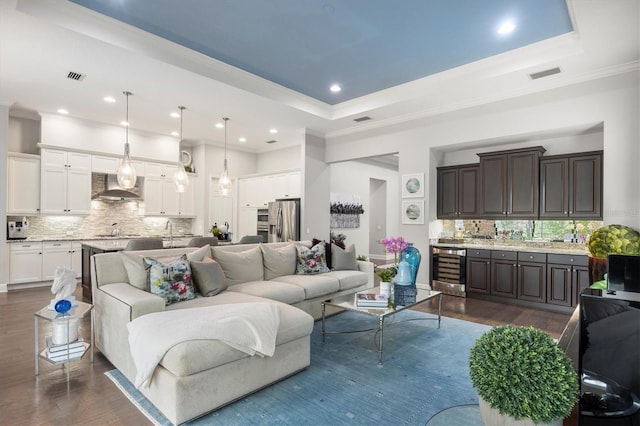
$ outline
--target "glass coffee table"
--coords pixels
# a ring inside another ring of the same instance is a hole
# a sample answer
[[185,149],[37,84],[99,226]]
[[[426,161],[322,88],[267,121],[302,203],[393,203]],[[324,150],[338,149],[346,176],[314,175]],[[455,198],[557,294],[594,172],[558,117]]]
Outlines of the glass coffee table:
[[[394,308],[372,308],[358,307],[356,303],[356,294],[345,295],[326,300],[322,302],[322,343],[325,344],[325,335],[330,334],[353,333],[377,330],[378,340],[377,344],[379,357],[378,364],[383,364],[382,358],[383,354],[383,335],[385,319],[390,317],[399,312],[405,310],[432,299],[438,296],[438,313],[437,317],[418,318],[401,321],[400,322],[419,320],[437,320],[440,329],[441,317],[442,293],[441,291],[426,290],[418,288],[415,303],[408,304],[405,306],[397,306]],[[351,311],[378,318],[378,327],[374,328],[358,330],[338,331],[326,332],[325,325],[326,318],[325,314],[327,306],[336,307],[345,310]],[[379,293],[379,287],[377,287],[360,292],[363,293]]]

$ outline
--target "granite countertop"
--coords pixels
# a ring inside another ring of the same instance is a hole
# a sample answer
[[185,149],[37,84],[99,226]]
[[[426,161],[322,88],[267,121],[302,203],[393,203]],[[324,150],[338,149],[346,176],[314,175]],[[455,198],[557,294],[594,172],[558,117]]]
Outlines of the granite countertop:
[[[113,239],[109,240],[87,240],[81,241],[82,245],[100,250],[107,251],[119,251],[124,250],[128,243],[132,239]],[[164,248],[177,248],[186,247],[188,242],[187,238],[180,238],[178,239],[174,239],[172,246],[168,238],[163,241],[164,245]]]
[[[134,235],[128,236],[126,235],[116,237],[104,236],[70,236],[34,237],[30,237],[26,239],[18,240],[7,240],[7,244],[15,244],[36,242],[79,242],[85,244],[105,244],[105,246],[117,246],[121,244],[127,245],[125,244],[132,239],[152,237],[162,238],[165,243],[170,242],[170,237],[163,235],[147,235],[149,236]],[[191,238],[202,235],[182,234],[173,236],[174,243],[177,244],[184,242],[184,247]]]
[[500,250],[509,251],[532,252],[575,255],[590,255],[586,244],[582,243],[549,242],[539,241],[500,240],[486,239],[472,239],[456,240],[452,242],[454,240],[431,240],[431,246],[472,249]]

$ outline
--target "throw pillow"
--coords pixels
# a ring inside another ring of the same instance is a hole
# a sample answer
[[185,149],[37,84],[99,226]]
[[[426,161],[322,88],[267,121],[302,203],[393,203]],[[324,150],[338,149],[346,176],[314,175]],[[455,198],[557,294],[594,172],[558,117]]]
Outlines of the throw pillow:
[[310,248],[296,244],[297,256],[297,261],[296,274],[316,274],[330,272],[326,264],[324,244],[318,244]]
[[131,285],[142,290],[148,291],[148,272],[142,256],[124,251],[119,252]]
[[223,271],[218,262],[206,256],[202,261],[191,261],[190,265],[192,272],[194,284],[201,294],[208,297],[216,295],[227,288],[228,284]]
[[264,263],[264,280],[270,280],[282,276],[295,274],[297,261],[295,244],[290,244],[283,247],[277,248],[273,248],[267,245],[261,245],[261,247]]
[[166,305],[177,302],[195,298],[195,292],[191,278],[191,272],[186,253],[178,258],[170,259],[156,259],[148,257],[144,257],[144,262],[149,267],[150,292],[164,298]]
[[234,252],[226,250],[222,247],[213,247],[213,257],[221,266],[228,281],[228,286],[253,281],[263,281],[264,275],[262,252],[259,246],[240,252]]
[[[120,254],[121,258],[129,279],[130,284],[140,289],[147,291],[149,290],[148,267],[144,262],[144,256],[136,253],[121,251]],[[206,245],[186,254],[188,260],[191,261],[193,260],[200,261],[206,256],[210,256],[211,252],[210,245]]]
[[331,243],[326,241],[317,239],[318,238],[313,238],[311,247],[315,246],[318,244],[324,244],[325,252],[325,258],[327,266],[329,270],[333,269],[332,266],[332,260]]
[[357,270],[358,266],[356,258],[356,254],[355,245],[352,244],[344,249],[344,250],[335,244],[331,243],[332,261],[332,270]]

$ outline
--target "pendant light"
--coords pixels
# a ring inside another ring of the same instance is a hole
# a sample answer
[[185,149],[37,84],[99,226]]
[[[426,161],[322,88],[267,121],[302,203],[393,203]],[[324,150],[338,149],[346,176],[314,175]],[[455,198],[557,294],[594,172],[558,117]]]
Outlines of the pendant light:
[[229,177],[226,154],[227,138],[227,122],[230,118],[224,117],[224,167],[223,172],[219,180],[219,188],[223,195],[226,195],[230,193],[232,185],[231,179]]
[[124,189],[129,189],[134,188],[137,178],[136,172],[131,162],[129,148],[129,140],[128,136],[129,132],[129,106],[128,102],[129,96],[133,94],[127,90],[122,93],[126,96],[126,136],[124,148],[124,154],[117,171],[117,180],[120,187]]
[[178,146],[178,156],[177,169],[174,175],[174,181],[177,188],[177,192],[181,193],[185,192],[189,184],[189,178],[182,162],[180,147],[180,143],[182,143],[183,139],[183,112],[186,108],[183,106],[179,106],[180,112],[180,140]]

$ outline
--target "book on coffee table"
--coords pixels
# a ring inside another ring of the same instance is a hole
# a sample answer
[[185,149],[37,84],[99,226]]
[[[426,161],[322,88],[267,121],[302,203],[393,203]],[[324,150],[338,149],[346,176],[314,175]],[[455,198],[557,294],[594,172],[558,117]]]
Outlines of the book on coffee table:
[[356,305],[359,307],[382,308],[386,308],[388,304],[388,297],[386,294],[368,293],[356,293]]

